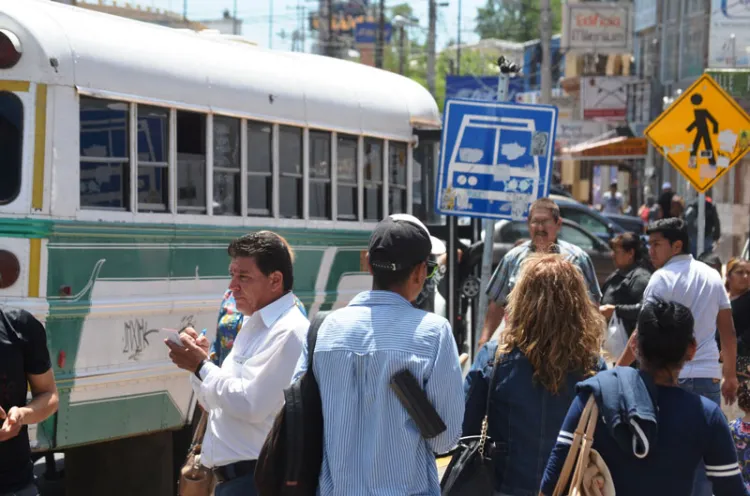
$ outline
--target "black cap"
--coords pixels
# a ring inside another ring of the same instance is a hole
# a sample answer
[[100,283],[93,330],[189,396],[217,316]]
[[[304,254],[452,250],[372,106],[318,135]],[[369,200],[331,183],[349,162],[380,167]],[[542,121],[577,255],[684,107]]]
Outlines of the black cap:
[[378,223],[371,236],[368,250],[370,264],[373,268],[381,270],[394,271],[409,269],[427,260],[433,251],[433,242],[427,229],[419,220],[412,216],[403,214],[389,216]]

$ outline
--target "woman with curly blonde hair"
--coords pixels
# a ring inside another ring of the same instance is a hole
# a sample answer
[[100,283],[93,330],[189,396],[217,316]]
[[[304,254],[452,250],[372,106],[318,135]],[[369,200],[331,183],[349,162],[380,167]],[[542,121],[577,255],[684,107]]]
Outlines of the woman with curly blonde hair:
[[465,381],[466,407],[463,429],[463,436],[479,434],[484,416],[489,384],[492,374],[497,374],[494,390],[490,394],[489,434],[496,444],[495,459],[495,489],[499,495],[520,496],[538,493],[547,459],[557,439],[561,424],[575,395],[575,384],[607,367],[599,356],[605,321],[591,300],[581,271],[559,254],[533,254],[523,262],[518,281],[509,296],[506,308],[506,327],[498,340],[488,342],[480,351]]

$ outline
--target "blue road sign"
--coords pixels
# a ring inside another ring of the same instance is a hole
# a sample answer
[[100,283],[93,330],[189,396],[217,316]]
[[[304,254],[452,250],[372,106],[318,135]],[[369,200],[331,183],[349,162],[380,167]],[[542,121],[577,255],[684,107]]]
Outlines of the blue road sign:
[[[372,44],[377,43],[377,33],[379,28],[379,24],[374,22],[361,22],[356,25],[355,30],[355,43],[368,44]],[[384,28],[384,43],[389,44],[391,41],[393,28],[391,23],[385,23]]]
[[446,100],[444,111],[436,208],[440,214],[501,219],[522,219],[527,217],[529,205],[537,199],[548,195],[551,180],[557,113],[555,106],[489,102],[457,99]]
[[[468,99],[488,101],[496,101],[498,89],[498,76],[446,75],[446,91],[445,96],[446,100],[451,99]],[[524,79],[521,77],[510,77],[509,82],[507,101],[515,101],[516,95],[524,91]]]

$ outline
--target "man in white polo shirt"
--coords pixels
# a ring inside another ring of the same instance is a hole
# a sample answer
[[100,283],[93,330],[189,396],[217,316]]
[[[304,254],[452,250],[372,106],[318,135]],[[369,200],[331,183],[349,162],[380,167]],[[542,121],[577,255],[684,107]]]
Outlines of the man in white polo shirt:
[[[705,397],[721,405],[721,394],[730,405],[735,401],[738,385],[736,370],[736,338],[730,302],[719,274],[712,267],[692,258],[686,223],[680,218],[668,218],[655,221],[646,229],[649,236],[649,251],[653,264],[658,270],[652,275],[643,295],[644,301],[654,297],[683,304],[691,310],[695,321],[694,332],[698,347],[694,358],[683,367],[678,380],[679,387]],[[701,465],[696,474],[693,495],[712,495],[711,486]],[[617,365],[630,365],[635,358],[629,345]],[[717,327],[721,343],[723,364],[719,362],[719,352],[715,338]]]

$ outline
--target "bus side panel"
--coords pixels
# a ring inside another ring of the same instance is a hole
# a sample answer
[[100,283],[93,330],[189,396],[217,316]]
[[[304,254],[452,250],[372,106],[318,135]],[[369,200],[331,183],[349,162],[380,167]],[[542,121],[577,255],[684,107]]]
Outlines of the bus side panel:
[[213,339],[219,299],[227,287],[225,244],[207,245],[181,244],[173,229],[166,229],[162,226],[146,226],[142,230],[125,224],[97,223],[58,223],[49,244],[49,288],[63,288],[60,294],[49,294],[50,308],[49,326],[53,331],[52,348],[56,354],[65,356],[64,363],[56,369],[61,395],[58,426],[58,446],[71,446],[179,427],[188,421],[193,399],[187,372],[177,369],[168,358],[168,350],[162,341],[166,335],[161,328],[178,329],[186,325],[207,329],[209,339]]
[[[198,329],[206,328],[209,339],[214,338],[219,302],[228,285],[226,247],[231,239],[245,233],[243,228],[228,229],[199,226],[131,225],[109,222],[85,223],[56,222],[49,241],[48,288],[63,288],[64,295],[48,293],[50,308],[51,349],[55,355],[66,357],[61,366],[55,364],[61,396],[57,427],[57,446],[67,447],[180,427],[188,421],[194,400],[187,373],[176,368],[168,358],[162,328],[177,328],[190,323]],[[295,292],[304,295],[314,295],[329,306],[336,300],[339,288],[345,291],[340,307],[356,293],[369,287],[354,287],[349,283],[340,288],[339,281],[345,274],[359,271],[366,233],[342,236],[343,248],[326,261],[326,232],[288,233],[297,254],[295,269]],[[322,291],[316,293],[317,283],[322,283]],[[197,230],[206,236],[196,236]]]

